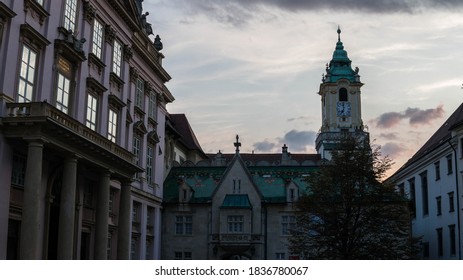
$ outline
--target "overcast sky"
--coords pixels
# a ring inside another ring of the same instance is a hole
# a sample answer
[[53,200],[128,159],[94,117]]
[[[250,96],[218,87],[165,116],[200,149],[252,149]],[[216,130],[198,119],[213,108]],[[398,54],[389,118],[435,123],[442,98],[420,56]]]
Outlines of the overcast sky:
[[281,146],[286,143],[292,153],[315,152],[315,138],[321,126],[321,104],[318,92],[325,66],[331,59],[337,40],[337,26],[342,27],[341,39],[354,67],[359,67],[362,83],[362,118],[376,144],[381,145],[383,154],[387,154],[396,162],[394,170],[403,165],[463,101],[463,15],[463,0],[322,0],[318,1],[292,0],[145,0],[143,4],[144,12],[148,11],[154,32],[162,37],[164,58],[163,65],[173,79],[166,84],[176,99],[168,108],[169,113],[185,113],[204,151],[208,153],[233,152],[236,133],[240,135],[242,152],[281,152]]

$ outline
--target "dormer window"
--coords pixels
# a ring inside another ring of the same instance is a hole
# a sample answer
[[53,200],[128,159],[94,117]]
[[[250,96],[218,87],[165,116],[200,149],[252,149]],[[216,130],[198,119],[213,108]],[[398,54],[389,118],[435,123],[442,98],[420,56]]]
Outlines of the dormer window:
[[290,202],[295,202],[297,201],[299,196],[299,192],[297,188],[293,186],[289,188],[288,187],[287,194],[287,201]]
[[348,101],[348,97],[347,90],[346,88],[340,88],[339,91],[339,101]]

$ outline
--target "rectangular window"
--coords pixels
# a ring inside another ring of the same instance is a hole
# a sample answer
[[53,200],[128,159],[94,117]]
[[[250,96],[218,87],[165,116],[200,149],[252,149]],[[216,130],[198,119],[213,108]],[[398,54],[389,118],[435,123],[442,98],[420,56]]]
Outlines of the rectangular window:
[[13,156],[12,170],[11,179],[11,184],[18,186],[24,186],[24,182],[26,169],[26,157],[22,155],[14,153]]
[[118,119],[117,121],[118,116],[117,112],[110,108],[109,110],[108,127],[108,139],[113,142],[116,143],[117,135],[117,127]]
[[429,257],[429,242],[423,242],[422,246],[423,250],[423,259],[428,259]]
[[19,78],[17,101],[21,103],[26,102],[31,102],[33,97],[34,85],[36,69],[37,57],[37,53],[28,47],[24,45],[22,51],[22,55],[20,71]]
[[140,158],[139,160],[140,155],[141,141],[139,137],[137,136],[136,135],[133,139],[133,153],[135,157],[135,164],[138,165],[140,164]]
[[152,146],[148,146],[147,150],[147,154],[146,173],[146,178],[149,185],[151,185],[153,182],[153,164],[154,154],[154,150]]
[[115,194],[116,194],[115,190],[111,189],[113,190],[110,190],[109,203],[109,213],[113,213],[114,208],[114,204]]
[[405,187],[404,183],[400,183],[402,184],[399,184],[397,188],[398,188],[399,194],[403,197],[405,197]]
[[139,107],[140,109],[144,109],[143,106],[144,88],[144,84],[145,82],[141,79],[137,79],[136,85],[135,98],[135,106]]
[[77,5],[77,0],[65,0],[64,20],[64,28],[67,30],[71,30],[73,33],[76,29],[76,25]]
[[86,126],[91,129],[95,131],[96,130],[97,114],[97,98],[94,96],[88,93],[87,98],[87,107],[86,122]]
[[111,259],[112,251],[112,234],[110,233],[108,233],[107,246],[107,259],[109,260]]
[[132,237],[131,240],[131,260],[139,259],[137,258],[138,252],[138,241],[136,237]]
[[58,73],[57,95],[56,105],[57,109],[58,109],[65,113],[68,113],[69,106],[70,86],[70,80],[62,74]]
[[452,159],[452,155],[448,155],[447,158],[447,166],[448,174],[452,174],[453,172],[453,166]]
[[439,197],[436,197],[436,201],[437,215],[438,216],[442,215],[442,209],[441,196],[437,196]]
[[132,222],[139,222],[140,220],[140,204],[135,202],[133,203],[132,212]]
[[152,240],[150,239],[146,239],[145,252],[145,260],[149,260],[153,257],[151,257],[152,253],[151,255],[152,247]]
[[151,91],[150,93],[149,100],[149,114],[148,116],[154,120],[157,120],[157,95],[155,92]]
[[296,218],[294,215],[291,215],[287,216],[282,216],[282,224],[281,222],[282,230],[282,234],[285,235],[289,235],[291,234],[291,230],[295,229],[296,223]]
[[184,259],[187,260],[191,260],[192,258],[192,252],[184,252]]
[[122,57],[122,46],[116,39],[114,42],[113,51],[113,55],[112,72],[118,76],[119,77],[121,77]]
[[454,200],[454,192],[450,192],[448,193],[449,205],[449,212],[453,212],[455,211]]
[[175,233],[178,235],[191,235],[192,233],[192,216],[186,215],[188,216],[176,216],[175,229]]
[[93,27],[93,31],[92,48],[92,53],[100,59],[102,59],[103,38],[103,32],[104,28],[103,24],[99,21],[95,19]]
[[286,253],[276,253],[276,259],[279,260],[285,260],[286,259],[285,254]]
[[455,225],[449,225],[449,232],[450,254],[453,256],[457,255],[456,254],[456,244]]
[[423,215],[428,215],[429,213],[429,206],[428,191],[427,172],[424,172],[420,174],[421,179],[422,201],[422,205]]
[[415,178],[413,178],[408,181],[409,182],[410,192],[411,212],[411,214],[412,218],[416,218],[416,197],[415,182]]
[[183,253],[181,252],[174,252],[174,259],[177,260],[182,260],[183,258]]
[[242,233],[243,231],[243,216],[239,215],[232,215],[227,217],[228,225],[228,232],[231,233]]
[[435,179],[436,181],[440,180],[440,162],[436,162],[435,164],[434,162],[435,168]]
[[438,255],[439,257],[443,256],[443,235],[442,228],[438,228],[436,229],[437,235],[437,245]]

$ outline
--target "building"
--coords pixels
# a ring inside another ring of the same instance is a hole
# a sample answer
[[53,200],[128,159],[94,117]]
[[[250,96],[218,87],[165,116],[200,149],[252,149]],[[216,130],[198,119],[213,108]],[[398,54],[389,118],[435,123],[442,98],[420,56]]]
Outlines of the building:
[[290,256],[285,244],[291,228],[295,226],[295,210],[294,205],[300,193],[306,191],[307,186],[303,178],[317,167],[320,159],[318,154],[290,154],[284,145],[281,154],[244,154],[239,151],[240,144],[237,137],[236,154],[223,154],[219,152],[209,160],[203,160],[194,165],[188,162],[183,165],[172,168],[165,182],[162,235],[162,259],[288,259]]
[[318,154],[290,154],[286,145],[282,146],[282,152],[277,154],[248,154],[240,153],[241,144],[237,136],[235,144],[236,152],[232,154],[218,153],[198,162],[186,161],[182,164],[171,168],[164,184],[164,195],[162,229],[162,259],[296,259],[304,256],[290,255],[287,245],[290,230],[295,227],[296,219],[295,203],[308,187],[305,179],[310,173],[319,168],[321,160],[330,158],[330,153],[336,146],[340,137],[345,134],[357,135],[368,140],[368,134],[364,129],[361,117],[360,102],[360,77],[357,69],[353,70],[349,59],[340,38],[341,32],[338,28],[338,41],[331,61],[328,65],[320,87],[323,122],[316,143]]
[[155,259],[160,257],[160,225],[164,160],[166,104],[175,100],[165,85],[171,78],[162,65],[162,45],[159,36],[151,37],[153,30],[142,8],[142,0],[108,0],[104,1],[88,0],[30,0],[18,1],[9,0],[0,2],[0,98],[0,226],[0,259]]
[[403,194],[410,199],[412,231],[413,236],[421,239],[421,249],[420,258],[425,259],[461,259],[462,248],[461,239],[461,204],[463,161],[463,103],[415,154],[397,171],[387,180],[394,183]]

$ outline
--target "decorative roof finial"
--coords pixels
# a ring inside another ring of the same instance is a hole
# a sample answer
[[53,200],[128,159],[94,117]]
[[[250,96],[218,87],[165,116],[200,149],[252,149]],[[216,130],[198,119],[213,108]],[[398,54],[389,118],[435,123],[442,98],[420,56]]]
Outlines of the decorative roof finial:
[[236,148],[235,152],[237,153],[235,154],[239,154],[240,151],[239,148],[241,145],[241,143],[239,141],[239,137],[240,136],[236,135],[236,143],[235,141],[234,145]]
[[342,41],[340,39],[341,30],[339,24],[338,27],[337,31],[338,35],[338,42]]

